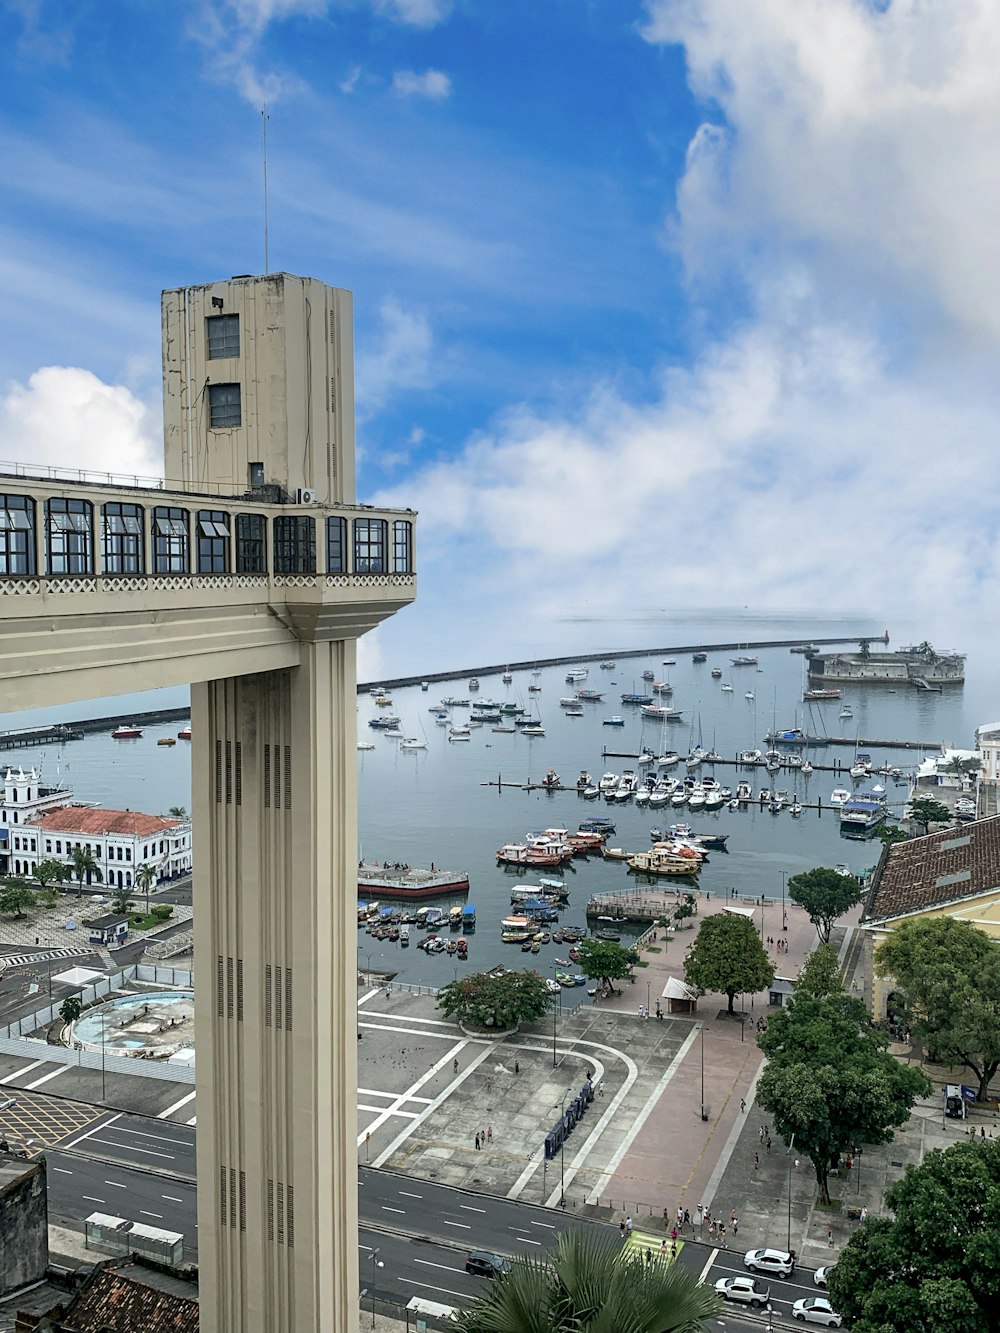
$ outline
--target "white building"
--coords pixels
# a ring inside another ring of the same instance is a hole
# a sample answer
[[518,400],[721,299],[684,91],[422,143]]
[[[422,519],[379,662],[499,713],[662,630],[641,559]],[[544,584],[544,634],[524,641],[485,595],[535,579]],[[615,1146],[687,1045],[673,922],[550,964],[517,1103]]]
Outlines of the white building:
[[156,883],[192,872],[191,821],[129,811],[118,811],[75,804],[69,788],[41,788],[36,770],[6,770],[0,816],[0,864],[6,859],[6,873],[31,877],[40,861],[54,859],[72,867],[75,848],[88,849],[100,872],[100,883],[113,887],[134,887],[137,870],[147,864],[156,872]]

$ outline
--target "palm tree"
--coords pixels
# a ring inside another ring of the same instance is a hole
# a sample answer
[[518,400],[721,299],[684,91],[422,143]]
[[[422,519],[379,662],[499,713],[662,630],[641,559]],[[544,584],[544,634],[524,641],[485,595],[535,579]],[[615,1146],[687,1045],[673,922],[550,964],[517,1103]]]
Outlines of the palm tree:
[[169,815],[175,818],[182,819],[187,818],[187,812],[185,807],[181,806],[173,806],[169,808]]
[[77,897],[81,896],[84,880],[90,883],[91,879],[102,880],[102,873],[88,846],[84,847],[77,846],[72,850],[73,866],[73,871],[78,882],[78,888]]
[[145,899],[146,915],[149,916],[149,896],[150,890],[157,881],[157,873],[155,868],[148,863],[144,863],[137,869],[134,879],[135,887],[140,891],[145,893]]
[[548,1258],[519,1257],[508,1274],[492,1282],[486,1293],[458,1316],[458,1326],[467,1333],[699,1333],[719,1307],[714,1291],[699,1284],[695,1276],[656,1253],[650,1262],[623,1253],[618,1243],[589,1233],[574,1231],[563,1234]]

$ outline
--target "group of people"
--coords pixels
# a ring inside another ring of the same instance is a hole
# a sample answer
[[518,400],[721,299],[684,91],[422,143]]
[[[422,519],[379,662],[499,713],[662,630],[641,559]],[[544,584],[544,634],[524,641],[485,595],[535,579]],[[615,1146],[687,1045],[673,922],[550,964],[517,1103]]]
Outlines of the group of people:
[[775,948],[779,954],[788,952],[788,941],[780,937],[768,936],[766,942],[769,948]]
[[493,1138],[493,1134],[492,1125],[485,1131],[478,1131],[475,1135],[475,1149],[480,1150],[488,1144],[492,1146]]
[[[645,1003],[638,1004],[638,1015],[640,1019],[646,1020],[651,1016]],[[655,1008],[655,1019],[662,1021],[663,1015],[661,1004],[658,999]]]

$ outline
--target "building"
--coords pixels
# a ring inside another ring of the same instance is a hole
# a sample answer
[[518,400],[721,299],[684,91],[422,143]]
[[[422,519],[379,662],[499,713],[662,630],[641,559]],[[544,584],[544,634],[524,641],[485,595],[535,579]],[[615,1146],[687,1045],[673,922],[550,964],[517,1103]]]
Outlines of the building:
[[44,1277],[48,1262],[48,1230],[46,1176],[44,1160],[30,1161],[8,1155],[5,1150],[0,1150],[0,1296],[39,1281]]
[[19,710],[185,683],[192,686],[196,1032],[198,1051],[198,1189],[201,1325],[210,1333],[352,1333],[358,1324],[355,940],[343,925],[356,896],[356,638],[415,599],[415,514],[357,504],[354,492],[352,300],[350,293],[284,273],[166,291],[162,298],[166,479],[124,487],[119,478],[27,477],[16,467],[0,474],[0,684],[7,709]]
[[874,949],[903,921],[946,916],[969,922],[993,937],[1000,938],[1000,817],[992,817],[886,846],[875,872],[862,919],[864,932],[866,1000],[876,1021],[887,1019],[894,987],[892,979],[875,976],[873,964]]
[[31,1302],[31,1309],[25,1309],[27,1302],[20,1303],[15,1326],[17,1333],[97,1333],[198,1333],[201,1327],[197,1295],[190,1283],[129,1261],[102,1264],[88,1271],[78,1289],[63,1291],[51,1287],[39,1293],[40,1299]]
[[108,914],[85,922],[89,933],[89,942],[98,946],[110,949],[118,948],[127,942],[130,917],[126,914]]
[[808,674],[811,685],[831,682],[909,684],[924,688],[963,683],[965,655],[953,652],[938,654],[928,647],[912,647],[893,652],[844,653],[838,652],[809,654]]
[[6,770],[0,818],[8,833],[6,849],[0,845],[0,861],[6,851],[8,873],[32,877],[40,860],[58,860],[72,867],[74,849],[87,849],[99,869],[99,879],[88,871],[85,882],[95,881],[113,887],[133,887],[139,868],[149,865],[155,876],[153,884],[192,872],[192,837],[190,820],[149,815],[131,811],[115,811],[72,803],[73,792],[65,788],[41,788],[36,770]]

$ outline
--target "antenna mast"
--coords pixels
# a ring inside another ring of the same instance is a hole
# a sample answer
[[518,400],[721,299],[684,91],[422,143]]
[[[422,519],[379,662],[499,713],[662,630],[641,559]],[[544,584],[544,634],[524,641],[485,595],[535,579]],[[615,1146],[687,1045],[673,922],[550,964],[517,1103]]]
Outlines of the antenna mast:
[[268,187],[267,164],[267,126],[269,118],[265,102],[262,106],[263,152],[263,198],[264,220],[264,267],[265,275],[269,274],[269,241],[268,218]]

